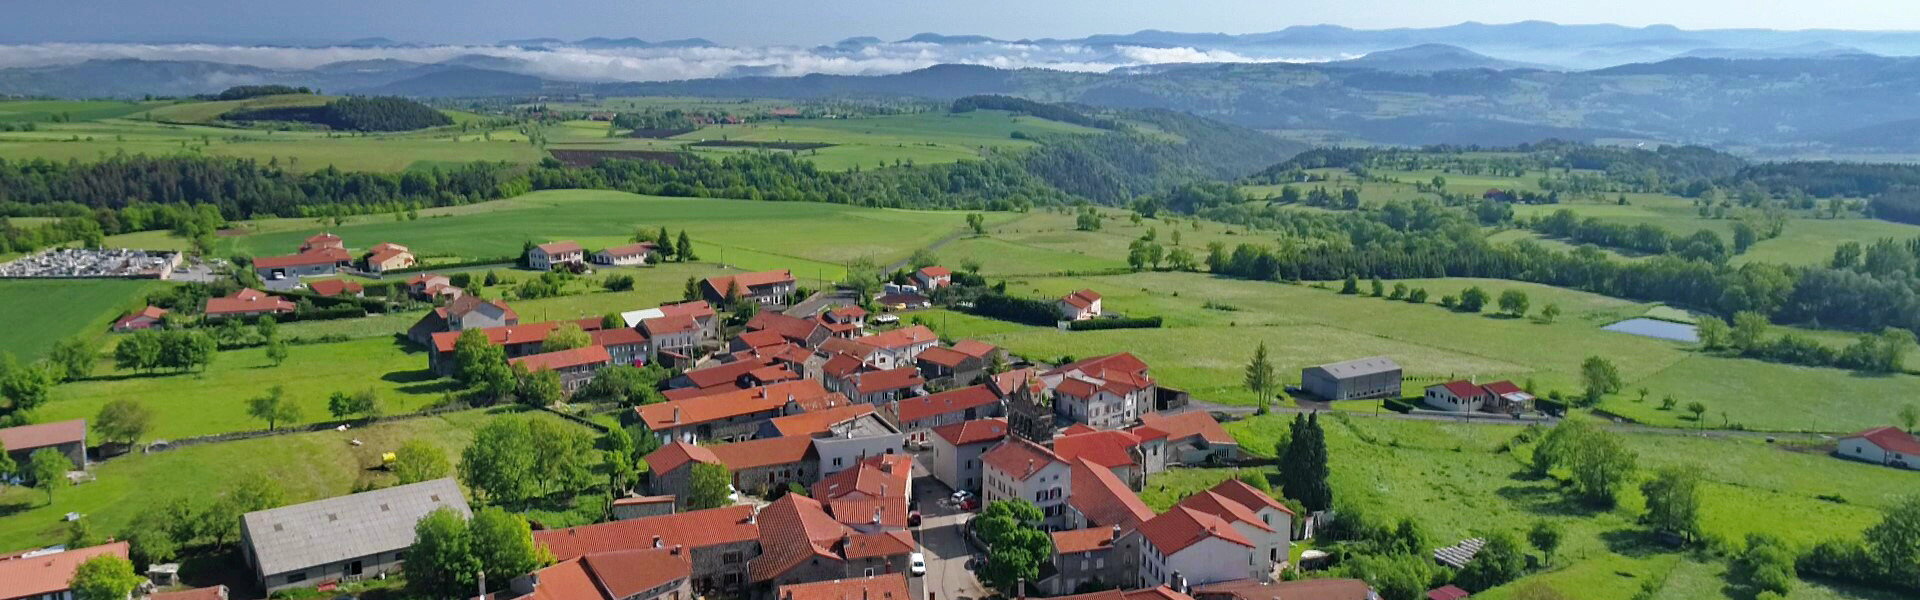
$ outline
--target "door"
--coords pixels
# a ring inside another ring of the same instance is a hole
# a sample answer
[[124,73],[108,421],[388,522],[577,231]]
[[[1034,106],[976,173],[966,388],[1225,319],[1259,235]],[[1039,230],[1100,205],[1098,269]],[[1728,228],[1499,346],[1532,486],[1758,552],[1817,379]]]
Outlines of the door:
[[359,560],[356,560],[349,563],[347,573],[350,576],[358,576],[362,574],[364,570],[363,562]]

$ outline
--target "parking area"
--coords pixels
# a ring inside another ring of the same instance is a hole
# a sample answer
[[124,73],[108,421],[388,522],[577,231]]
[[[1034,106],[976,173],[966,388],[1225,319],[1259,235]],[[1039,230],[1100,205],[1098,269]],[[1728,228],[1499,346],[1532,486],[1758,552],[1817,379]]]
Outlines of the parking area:
[[914,532],[928,563],[925,577],[914,578],[913,591],[917,597],[926,600],[979,600],[990,595],[980,582],[972,569],[975,550],[966,540],[963,527],[973,514],[961,511],[951,498],[952,489],[931,476],[917,460],[915,464],[914,491],[915,507],[922,515],[922,525]]

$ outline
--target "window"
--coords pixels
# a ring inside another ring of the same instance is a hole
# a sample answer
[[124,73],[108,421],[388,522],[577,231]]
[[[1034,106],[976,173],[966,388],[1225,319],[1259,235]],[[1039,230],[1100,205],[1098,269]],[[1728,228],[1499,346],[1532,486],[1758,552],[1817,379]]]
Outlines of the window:
[[868,577],[872,577],[876,574],[874,568],[869,567],[864,570],[865,576]]
[[288,584],[301,582],[306,579],[306,574],[304,571],[298,572],[287,575],[286,579]]

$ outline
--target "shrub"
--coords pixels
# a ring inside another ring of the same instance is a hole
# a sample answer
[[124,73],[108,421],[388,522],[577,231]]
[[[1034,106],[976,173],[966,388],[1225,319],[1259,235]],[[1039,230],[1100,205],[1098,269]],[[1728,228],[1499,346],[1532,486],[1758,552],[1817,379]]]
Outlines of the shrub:
[[1117,329],[1146,328],[1158,328],[1162,326],[1162,318],[1158,316],[1139,318],[1104,318],[1069,322],[1069,331],[1083,331]]

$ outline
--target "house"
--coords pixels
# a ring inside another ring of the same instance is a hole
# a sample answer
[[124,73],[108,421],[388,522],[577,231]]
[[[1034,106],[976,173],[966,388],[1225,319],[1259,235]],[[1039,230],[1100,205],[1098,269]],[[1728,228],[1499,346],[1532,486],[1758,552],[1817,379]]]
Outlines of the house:
[[990,504],[998,500],[1024,499],[1036,505],[1043,513],[1042,525],[1050,529],[1063,528],[1068,521],[1066,498],[1071,489],[1069,464],[1048,449],[1024,438],[1010,436],[1007,440],[983,454],[983,504]]
[[981,384],[923,396],[903,399],[882,406],[882,412],[890,418],[915,441],[924,442],[929,440],[928,433],[939,427],[977,419],[1005,416],[1005,408],[1000,395],[990,386]]
[[914,366],[919,354],[938,344],[939,338],[932,330],[922,324],[911,326],[858,338],[854,340],[875,349],[865,362],[876,369],[891,369]]
[[933,346],[920,353],[916,360],[916,365],[925,379],[949,388],[975,384],[986,376],[986,363],[983,358],[969,355],[952,348]]
[[203,312],[207,318],[220,318],[251,317],[272,314],[285,314],[294,312],[297,308],[295,304],[277,296],[271,296],[257,290],[244,288],[227,297],[211,298],[206,300]]
[[1229,523],[1255,546],[1251,567],[1252,578],[1269,581],[1275,578],[1275,569],[1290,561],[1290,543],[1295,513],[1267,494],[1236,478],[1229,478],[1207,490],[1190,496],[1175,505],[1215,516]]
[[749,358],[686,371],[668,380],[667,389],[663,394],[668,400],[679,400],[696,398],[758,387],[753,381],[752,372],[775,365],[773,361],[754,358]]
[[1083,289],[1062,297],[1056,304],[1062,320],[1075,321],[1091,319],[1101,316],[1103,312],[1100,294],[1089,289]]
[[692,443],[703,440],[728,441],[751,439],[757,432],[763,422],[787,414],[789,405],[802,405],[827,399],[831,394],[813,380],[795,380],[750,389],[733,391],[684,400],[673,400],[634,408],[642,422],[664,442],[679,440]]
[[1126,535],[1139,537],[1138,579],[1142,584],[1165,585],[1201,585],[1252,578],[1266,581],[1271,579],[1257,570],[1256,544],[1232,524],[1215,515],[1176,505],[1168,511],[1148,520]]
[[493,597],[498,600],[691,600],[694,596],[692,582],[692,565],[687,548],[677,546],[620,550],[592,553],[551,565],[512,580],[507,592]]
[[641,322],[639,329],[650,341],[655,360],[663,364],[678,366],[690,365],[697,359],[701,330],[699,323],[692,318],[684,315],[672,315],[648,319]]
[[610,504],[611,517],[616,520],[632,519],[674,514],[677,504],[676,496],[669,495],[656,495],[654,496],[628,496],[615,499]]
[[1426,387],[1423,396],[1423,402],[1434,409],[1452,412],[1474,412],[1478,411],[1509,414],[1517,414],[1530,408],[1535,398],[1511,382],[1504,380],[1482,385],[1466,380],[1456,380]]
[[1278,598],[1285,600],[1380,600],[1380,596],[1362,579],[1328,578],[1278,582],[1264,582],[1250,579],[1217,583],[1194,587],[1191,594],[1198,600],[1271,600]]
[[1096,430],[1084,425],[1076,425],[1067,429],[1063,435],[1054,439],[1052,449],[1061,458],[1071,464],[1085,460],[1111,471],[1134,490],[1144,486],[1147,476],[1164,470],[1164,438],[1157,436],[1146,438],[1131,432],[1122,430]]
[[1094,527],[1052,532],[1053,548],[1052,562],[1054,575],[1039,582],[1040,589],[1050,594],[1068,594],[1083,586],[1111,586],[1129,577],[1121,567],[1120,552],[1116,543],[1117,527]]
[[458,287],[451,285],[450,277],[434,274],[422,274],[411,277],[407,280],[408,292],[416,298],[427,301],[432,301],[443,297],[449,301],[453,300],[465,295],[465,291]]
[[681,505],[686,505],[691,491],[691,467],[695,464],[716,464],[726,467],[731,474],[734,489],[743,493],[761,494],[771,490],[782,489],[791,484],[810,485],[820,477],[811,439],[804,437],[769,438],[706,446],[695,446],[681,442],[666,445],[645,457],[652,475],[653,491],[658,495],[673,495]]
[[[502,347],[509,359],[540,353],[546,339],[561,323],[550,322],[521,325],[512,325],[477,329],[487,340],[489,344]],[[438,332],[430,335],[429,369],[438,374],[451,376],[457,367],[455,353],[459,339],[465,332]]]
[[869,313],[864,309],[856,305],[837,307],[821,313],[817,318],[829,329],[833,336],[843,338],[855,338],[864,335],[867,317]]
[[904,439],[899,430],[875,414],[871,405],[852,403],[845,405],[777,418],[770,421],[762,429],[763,435],[772,432],[782,436],[811,437],[820,465],[819,471],[823,476],[835,474],[850,468],[871,456],[894,455],[903,448]]
[[775,600],[921,600],[911,596],[905,575],[898,572],[873,576],[779,586]]
[[702,281],[703,298],[712,304],[725,305],[734,297],[755,302],[763,308],[784,307],[797,288],[796,281],[788,270],[769,271],[710,277]]
[[776,312],[768,311],[756,313],[748,322],[745,329],[750,332],[770,332],[792,343],[809,348],[816,347],[834,334],[826,325],[816,320],[789,316]]
[[[1083,459],[1073,464],[1070,471],[1069,517],[1067,525],[1071,528],[1109,527],[1128,532],[1156,515],[1130,487],[1109,469]],[[1121,557],[1131,564],[1131,557]]]
[[1029,368],[1011,371],[994,376],[988,384],[1002,397],[1011,433],[1035,442],[1050,443],[1057,430],[1058,418],[1044,381],[1035,370]]
[[407,247],[391,243],[383,243],[373,247],[364,258],[363,262],[366,271],[374,273],[382,273],[400,269],[411,268],[417,264],[416,257]]
[[472,514],[456,480],[444,478],[244,514],[241,520],[241,546],[245,558],[268,593],[290,588],[359,581],[398,571],[406,551],[414,544],[414,524],[437,509],[450,508],[465,517]]
[[324,232],[305,239],[297,251],[302,253],[328,249],[345,249],[343,238],[333,234]]
[[587,331],[594,345],[604,347],[611,358],[611,364],[619,366],[643,366],[648,363],[651,352],[650,341],[645,334],[635,329],[619,327]]
[[886,404],[913,397],[924,393],[925,380],[921,378],[917,369],[908,366],[889,370],[867,370],[854,372],[849,379],[841,379],[839,392],[844,394],[854,402],[879,405]]
[[139,311],[131,313],[115,321],[111,327],[111,331],[122,333],[152,329],[160,326],[165,318],[170,312],[165,309],[149,305]]
[[1835,454],[1841,457],[1890,466],[1920,470],[1920,441],[1914,436],[1894,427],[1876,427],[1840,439]]
[[528,355],[508,360],[510,364],[524,367],[530,372],[553,371],[559,374],[563,390],[570,396],[590,382],[599,371],[613,364],[612,357],[604,346],[590,345],[579,348]]
[[595,252],[591,258],[592,262],[603,265],[614,266],[637,266],[649,264],[658,251],[658,246],[651,242],[643,242],[611,247]]
[[519,315],[505,303],[498,301],[488,301],[475,296],[461,295],[443,306],[434,308],[408,329],[408,337],[418,343],[431,346],[436,333],[457,333],[472,329],[491,329],[519,325]]
[[1152,412],[1141,415],[1141,426],[1131,431],[1144,437],[1149,435],[1148,428],[1165,435],[1166,460],[1169,465],[1204,465],[1225,463],[1240,459],[1241,450],[1238,440],[1231,435],[1208,412],[1196,410],[1175,414]]
[[1427,591],[1425,597],[1429,600],[1462,600],[1470,597],[1472,595],[1465,590],[1456,586],[1449,584]]
[[861,533],[874,533],[886,531],[902,531],[907,528],[911,509],[913,457],[903,454],[883,454],[866,458],[834,475],[828,476],[813,485],[811,497],[822,502],[828,513],[841,523]]
[[1140,416],[1154,410],[1155,386],[1145,363],[1128,352],[1090,358],[1063,365],[1042,373],[1041,378],[1054,395],[1053,409],[1056,415],[1073,422],[1084,423],[1097,428],[1120,428],[1129,425]]
[[0,428],[0,445],[13,460],[15,464],[23,467],[28,464],[32,452],[48,448],[56,450],[72,462],[76,470],[85,470],[87,463],[86,453],[87,445],[87,421],[82,418],[48,423]]
[[253,259],[253,269],[259,277],[266,280],[275,280],[313,276],[333,275],[341,268],[349,265],[353,259],[352,255],[341,247],[324,247],[308,250],[304,250],[299,253],[285,256],[261,257]]
[[586,254],[584,248],[576,242],[569,240],[536,245],[527,251],[526,256],[527,265],[531,269],[539,271],[547,271],[561,265],[581,265],[585,263]]
[[[707,302],[697,300],[686,302],[662,305],[658,309],[663,316],[676,317],[684,317],[694,320],[699,330],[697,340],[702,343],[709,342],[717,342],[719,338],[719,320],[715,311]],[[630,322],[629,327],[637,323]]]
[[[1170,587],[1163,585],[1161,586],[1130,590],[1111,589],[1102,591],[1083,594],[1064,596],[1057,596],[1052,600],[1194,600],[1191,596]],[[1292,598],[1282,598],[1278,600],[1295,600]],[[1262,600],[1274,600],[1272,597]]]
[[931,304],[931,300],[926,296],[914,291],[893,291],[879,295],[875,300],[875,303],[889,310],[912,310],[928,308]]
[[736,505],[718,508],[623,520],[561,529],[533,531],[534,541],[552,553],[557,561],[565,561],[600,552],[679,546],[686,548],[690,559],[692,584],[698,592],[737,592],[745,587],[748,564],[759,555],[759,530],[753,505]]
[[0,600],[71,600],[76,597],[71,588],[71,582],[80,565],[98,556],[108,555],[129,559],[130,546],[128,542],[121,541],[79,549],[56,551],[34,551],[0,557]]
[[987,418],[944,425],[933,429],[929,451],[925,456],[926,467],[933,476],[953,489],[978,493],[981,489],[983,473],[982,454],[1006,438],[1008,430],[1006,420]]
[[228,587],[224,585],[216,585],[208,587],[196,588],[166,592],[155,592],[147,596],[147,600],[229,600],[230,596]]
[[1302,390],[1320,398],[1332,401],[1374,398],[1399,398],[1402,392],[1402,368],[1389,357],[1379,356],[1303,368],[1301,379]]
[[859,533],[830,516],[818,501],[799,494],[786,494],[758,513],[762,554],[749,564],[750,580],[768,592],[789,585],[906,572],[907,557],[918,548],[914,540],[906,531]]
[[917,270],[913,276],[916,283],[921,289],[931,291],[939,288],[948,286],[952,284],[952,273],[949,269],[939,266],[928,266]]
[[347,280],[337,279],[327,279],[309,282],[307,285],[310,291],[320,296],[331,297],[338,297],[345,296],[364,297],[364,287],[359,283]]

